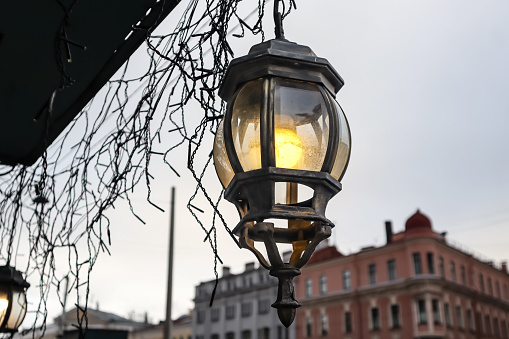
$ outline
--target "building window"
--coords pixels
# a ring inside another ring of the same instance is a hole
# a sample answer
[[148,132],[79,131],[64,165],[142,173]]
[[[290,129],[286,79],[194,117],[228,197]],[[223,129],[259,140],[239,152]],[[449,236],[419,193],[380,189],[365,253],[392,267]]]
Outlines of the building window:
[[288,339],[288,328],[287,328],[279,325],[277,328],[278,332],[277,339]]
[[494,318],[493,323],[494,332],[495,338],[499,338],[500,334],[499,327],[499,323],[497,318]]
[[328,316],[324,314],[323,313],[320,317],[321,333],[322,336],[327,336],[329,331],[329,327]]
[[258,331],[258,339],[270,339],[270,329],[267,327],[263,327],[265,328],[260,328]]
[[379,330],[380,328],[379,309],[377,308],[371,308],[371,316],[372,326],[372,330]]
[[425,300],[421,299],[420,298],[417,302],[418,314],[418,323],[421,324],[425,324],[427,321],[426,313]]
[[462,284],[465,285],[467,284],[466,277],[465,267],[462,265],[460,269],[461,273],[461,276]]
[[241,337],[243,339],[251,339],[251,330],[244,330],[243,332],[242,330]]
[[485,334],[491,336],[492,333],[491,328],[491,323],[489,315],[485,315]]
[[490,295],[493,295],[493,291],[492,282],[490,277],[487,278],[488,290]]
[[270,307],[270,300],[268,299],[263,299],[258,301],[258,313],[261,314],[265,314],[269,313]]
[[351,275],[349,270],[344,270],[342,275],[343,283],[343,289],[347,290],[351,288]]
[[437,299],[433,299],[432,302],[432,308],[433,316],[433,320],[435,324],[440,324],[441,322],[440,312],[439,307],[439,300]]
[[320,275],[319,282],[319,291],[321,295],[323,295],[327,293],[327,279],[325,275],[321,276]]
[[[219,335],[217,334],[212,334],[211,337],[211,339],[219,339]],[[182,339],[182,337],[180,338]]]
[[420,253],[413,253],[414,271],[415,275],[417,275],[422,274],[422,270],[421,259]]
[[310,297],[312,294],[312,280],[310,279],[306,279],[305,284],[305,293],[306,297]]
[[198,311],[197,312],[197,323],[200,324],[205,322],[205,312],[204,310],[200,310]]
[[352,319],[351,312],[346,312],[344,313],[345,323],[345,333],[352,333]]
[[395,304],[393,305],[391,305],[391,314],[392,328],[398,328],[400,327],[399,312],[399,305]]
[[456,319],[458,327],[459,328],[461,329],[464,328],[463,319],[461,310],[461,306],[459,305],[457,305],[456,308]]
[[252,277],[250,276],[246,277],[244,277],[243,282],[244,286],[242,287],[247,288],[248,288],[252,286]]
[[507,286],[505,283],[503,289],[504,289],[504,293],[505,299],[509,299],[509,296]]
[[502,333],[502,338],[506,339],[507,337],[508,339],[508,332],[506,322],[507,321],[503,320],[501,321]]
[[451,261],[450,265],[451,273],[451,277],[452,281],[456,282],[457,281],[456,276],[455,264],[454,261]]
[[387,261],[388,272],[388,276],[389,280],[394,280],[397,278],[396,269],[396,263],[395,259],[392,259]]
[[226,339],[235,339],[235,333],[233,332],[230,332],[226,333]]
[[241,308],[241,313],[242,317],[247,317],[251,316],[252,312],[252,303],[250,302],[244,302],[246,303],[242,303]]
[[311,336],[312,338],[312,320],[309,316],[306,320],[306,337],[310,338]]
[[484,280],[483,275],[481,272],[479,275],[479,280],[481,292],[482,292],[486,291],[484,289]]
[[501,298],[500,287],[499,281],[497,280],[495,285],[496,287],[496,291],[498,299],[499,298]]
[[226,319],[234,319],[235,317],[235,305],[230,305],[226,306]]
[[444,303],[444,312],[445,322],[447,327],[451,327],[452,325],[451,321],[449,305],[448,303]]
[[370,264],[368,267],[369,279],[369,283],[371,284],[375,284],[376,282],[376,265],[374,264]]
[[445,279],[445,270],[444,261],[443,257],[440,257],[439,260],[440,271],[441,277]]
[[468,329],[471,331],[475,330],[474,329],[474,324],[472,316],[472,312],[469,308],[466,312],[467,320]]
[[216,322],[219,321],[220,317],[220,309],[218,308],[214,308],[212,309],[211,310],[211,320],[212,322]]
[[435,270],[434,255],[432,252],[428,252],[427,254],[428,272],[430,274],[435,274]]

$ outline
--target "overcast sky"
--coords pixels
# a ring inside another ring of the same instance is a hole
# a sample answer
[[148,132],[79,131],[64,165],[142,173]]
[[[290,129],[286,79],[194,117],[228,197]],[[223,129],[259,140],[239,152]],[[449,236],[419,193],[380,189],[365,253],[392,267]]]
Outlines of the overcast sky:
[[[435,230],[448,232],[447,238],[498,263],[509,258],[509,132],[509,2],[505,0],[411,0],[363,0],[349,1],[327,0],[297,0],[298,9],[285,20],[285,32],[288,39],[311,47],[317,55],[327,58],[344,78],[345,85],[337,97],[350,123],[353,143],[350,164],[342,182],[343,190],[329,204],[327,216],[336,223],[331,240],[341,252],[348,254],[368,245],[385,244],[384,220],[392,220],[395,232],[403,230],[405,221],[418,209],[430,217]],[[100,309],[126,316],[133,311],[139,314],[147,311],[152,321],[164,320],[168,245],[168,207],[164,214],[143,203],[145,193],[140,189],[138,203],[147,225],[140,224],[121,206],[109,214],[113,222],[111,256],[101,255],[92,274],[91,305],[99,303]],[[207,243],[203,243],[204,234],[184,207],[195,185],[186,169],[186,150],[181,151],[182,162],[177,169],[184,176],[179,180],[163,165],[155,169],[154,201],[163,207],[169,205],[170,186],[177,186],[177,202],[173,318],[193,307],[194,286],[200,282],[213,279],[213,255]],[[251,253],[237,248],[223,229],[218,232],[219,253],[225,265],[240,274],[245,263],[255,260]],[[226,202],[220,205],[232,229],[238,221],[238,217],[232,205]],[[208,189],[217,194],[220,185],[212,171],[207,176]],[[246,54],[250,44],[243,42],[234,45],[236,57]],[[54,302],[49,315],[56,315],[60,310]],[[273,37],[270,21],[267,26],[267,37]]]

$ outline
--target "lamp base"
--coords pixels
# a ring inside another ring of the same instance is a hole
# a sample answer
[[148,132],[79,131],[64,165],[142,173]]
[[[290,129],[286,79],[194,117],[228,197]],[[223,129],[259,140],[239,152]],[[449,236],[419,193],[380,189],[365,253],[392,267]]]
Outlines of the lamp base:
[[289,265],[286,264],[282,267],[275,267],[270,270],[270,275],[277,277],[279,281],[277,299],[271,306],[277,309],[278,316],[281,322],[284,326],[289,327],[294,321],[296,313],[296,309],[302,305],[294,298],[294,291],[293,278],[301,274],[300,270]]

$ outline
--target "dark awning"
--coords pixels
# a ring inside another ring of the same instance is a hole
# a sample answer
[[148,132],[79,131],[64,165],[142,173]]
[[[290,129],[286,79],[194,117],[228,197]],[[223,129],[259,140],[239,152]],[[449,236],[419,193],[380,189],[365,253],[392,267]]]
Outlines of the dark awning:
[[[0,163],[12,165],[19,163],[29,165],[35,162],[44,150],[45,122],[52,92],[60,86],[62,79],[62,67],[73,81],[72,85],[56,93],[51,116],[49,121],[48,144],[53,141],[139,46],[147,36],[147,28],[159,24],[177,4],[176,0],[3,0],[0,3]],[[72,62],[67,62],[69,49]],[[85,51],[73,43],[86,47]],[[33,118],[39,118],[35,123]]]

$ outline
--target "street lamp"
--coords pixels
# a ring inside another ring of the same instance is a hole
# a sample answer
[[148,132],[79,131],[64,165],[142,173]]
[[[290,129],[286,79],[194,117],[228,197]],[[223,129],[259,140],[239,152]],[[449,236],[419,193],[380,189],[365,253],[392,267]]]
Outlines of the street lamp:
[[25,291],[31,285],[26,281],[24,280],[22,274],[14,268],[9,266],[0,266],[0,333],[15,333],[23,321],[27,310],[27,304]]
[[[225,191],[225,198],[237,206],[241,219],[232,232],[239,237],[239,244],[254,253],[262,266],[270,270],[270,274],[279,279],[277,301],[271,306],[277,308],[280,320],[287,327],[293,322],[296,308],[301,306],[294,298],[293,278],[300,274],[300,269],[308,260],[318,244],[331,235],[332,222],[324,216],[327,202],[342,189],[340,182],[349,161],[351,141],[349,127],[345,116],[334,96],[344,84],[343,80],[327,60],[316,56],[310,48],[287,41],[283,36],[276,0],[275,4],[276,38],[253,46],[248,55],[232,60],[225,74],[219,93],[220,97],[228,103],[226,113],[216,132],[213,151],[216,171]],[[291,244],[293,251],[289,259],[285,261],[279,254],[277,243]],[[264,243],[267,259],[255,245],[260,242]]]

